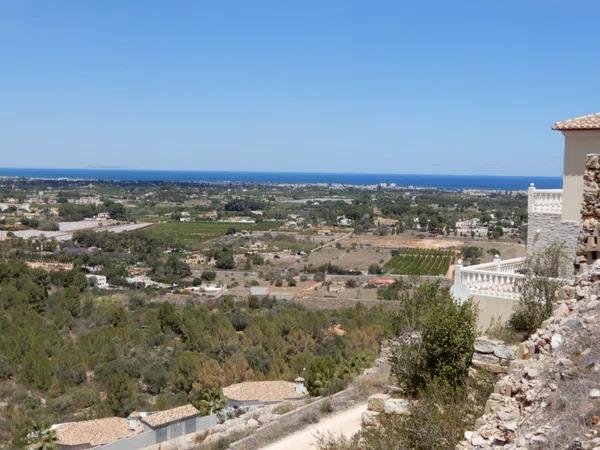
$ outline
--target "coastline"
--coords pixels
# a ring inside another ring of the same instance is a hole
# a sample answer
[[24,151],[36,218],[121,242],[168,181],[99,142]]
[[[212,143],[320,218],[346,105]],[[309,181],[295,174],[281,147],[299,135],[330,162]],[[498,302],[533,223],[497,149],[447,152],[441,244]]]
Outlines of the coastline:
[[463,175],[379,174],[287,172],[200,171],[140,170],[114,169],[47,169],[25,168],[0,168],[0,179],[19,178],[38,180],[117,182],[165,182],[245,185],[314,186],[349,188],[370,188],[377,187],[395,189],[427,189],[501,191],[525,191],[531,182],[541,189],[562,188],[562,177],[523,176]]

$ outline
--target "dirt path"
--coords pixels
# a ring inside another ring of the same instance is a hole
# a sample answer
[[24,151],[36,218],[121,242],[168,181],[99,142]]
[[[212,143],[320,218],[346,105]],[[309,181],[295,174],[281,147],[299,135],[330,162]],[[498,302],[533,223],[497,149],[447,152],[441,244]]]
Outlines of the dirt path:
[[262,450],[313,450],[317,448],[317,434],[331,434],[338,437],[342,435],[349,437],[359,431],[361,426],[361,413],[367,410],[367,401],[348,409],[331,415],[322,419],[316,424],[310,425],[267,446],[262,448]]

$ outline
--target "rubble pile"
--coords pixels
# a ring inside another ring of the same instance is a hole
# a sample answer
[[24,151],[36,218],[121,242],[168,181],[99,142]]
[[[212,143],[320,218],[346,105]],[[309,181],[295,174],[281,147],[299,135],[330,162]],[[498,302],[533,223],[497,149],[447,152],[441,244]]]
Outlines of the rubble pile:
[[[497,369],[496,373],[507,372],[495,384],[494,391],[487,400],[484,415],[477,420],[475,430],[465,432],[465,440],[457,446],[457,450],[466,450],[496,448],[511,449],[566,449],[575,450],[600,449],[600,268],[596,263],[591,272],[562,287],[551,317],[526,341],[518,345],[514,355],[507,353],[498,355],[491,344],[479,342],[474,364],[484,364]],[[494,357],[505,363],[494,365]]]

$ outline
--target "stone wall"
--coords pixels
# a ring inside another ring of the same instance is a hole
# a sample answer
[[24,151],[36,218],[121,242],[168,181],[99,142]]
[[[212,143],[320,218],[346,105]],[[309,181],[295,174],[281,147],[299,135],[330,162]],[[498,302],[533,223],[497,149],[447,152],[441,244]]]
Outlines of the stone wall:
[[600,155],[596,154],[588,154],[586,161],[586,168],[583,177],[583,192],[582,217],[582,230],[580,234],[576,251],[576,259],[575,263],[576,267],[579,271],[585,271],[585,269],[599,259],[600,253]]
[[578,238],[580,231],[580,223],[573,221],[561,221],[561,214],[535,213],[530,213],[528,218],[527,253],[530,254],[541,251],[549,245],[555,243],[563,243],[568,266],[567,274],[572,274],[572,264],[576,254]]

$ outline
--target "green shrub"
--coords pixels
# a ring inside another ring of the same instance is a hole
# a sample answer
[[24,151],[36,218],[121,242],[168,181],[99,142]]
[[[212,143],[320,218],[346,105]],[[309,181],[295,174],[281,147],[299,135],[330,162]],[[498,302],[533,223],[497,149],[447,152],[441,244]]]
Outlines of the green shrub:
[[565,256],[562,245],[555,244],[547,247],[542,251],[528,257],[522,270],[524,277],[519,284],[521,293],[519,301],[509,321],[511,327],[516,331],[522,333],[525,338],[541,326],[542,322],[550,317],[553,305],[557,299],[557,293],[561,284],[560,277],[564,277],[565,263]]

